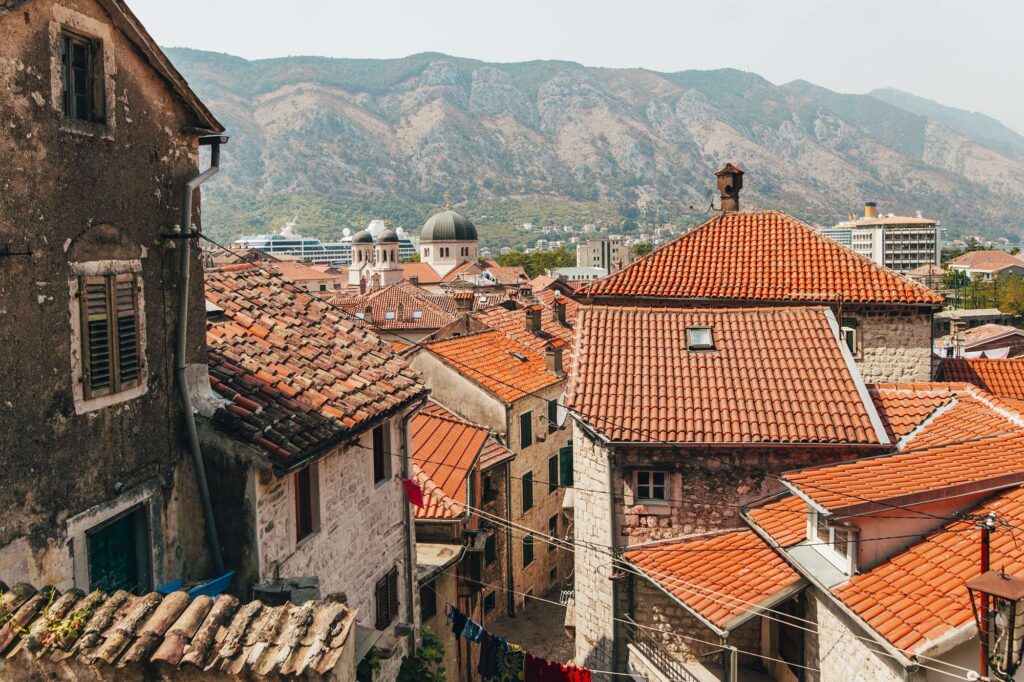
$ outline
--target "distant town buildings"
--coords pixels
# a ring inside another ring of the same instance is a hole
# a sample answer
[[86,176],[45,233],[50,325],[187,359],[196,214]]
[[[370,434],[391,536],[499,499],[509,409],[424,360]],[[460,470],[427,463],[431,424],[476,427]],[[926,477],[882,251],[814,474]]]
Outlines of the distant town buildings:
[[973,280],[981,280],[986,281],[1010,274],[1020,275],[1024,274],[1024,259],[1001,250],[985,250],[968,252],[949,261],[947,268],[952,271],[964,273]]
[[583,268],[602,268],[608,273],[616,272],[633,261],[630,245],[625,240],[618,236],[612,236],[604,239],[590,239],[583,243],[578,244],[576,248],[576,256],[577,266]]
[[[296,222],[294,219],[285,223],[278,233],[247,236],[236,239],[232,246],[239,249],[255,249],[272,256],[285,255],[294,255],[309,263],[338,266],[352,264],[352,242],[354,238],[349,228],[344,229],[342,239],[335,242],[323,242],[316,238],[303,236],[295,232]],[[408,260],[416,253],[417,245],[400,227],[393,231],[398,235],[398,256],[400,260]],[[359,233],[366,232],[374,239],[389,229],[383,220],[373,220]]]
[[584,282],[598,279],[609,274],[607,269],[602,267],[562,267],[550,269],[547,273],[549,276],[557,278],[567,282]]
[[919,215],[915,217],[898,216],[891,214],[879,215],[876,202],[866,202],[863,216],[837,223],[833,228],[822,228],[822,233],[877,263],[901,273],[906,273],[925,265],[939,265],[941,250],[940,230],[937,221],[924,218]]

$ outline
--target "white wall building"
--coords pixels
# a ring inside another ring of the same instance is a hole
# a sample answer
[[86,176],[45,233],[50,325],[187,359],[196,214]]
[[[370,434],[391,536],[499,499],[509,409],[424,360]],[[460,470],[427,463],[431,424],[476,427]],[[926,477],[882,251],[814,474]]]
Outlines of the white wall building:
[[940,264],[941,242],[939,222],[918,216],[914,217],[898,216],[892,214],[878,215],[876,202],[866,202],[863,216],[838,223],[832,228],[824,229],[822,233],[848,246],[858,253],[879,264],[903,274],[926,264]]
[[602,268],[609,273],[617,271],[632,262],[632,255],[630,247],[625,241],[619,238],[614,237],[606,239],[591,239],[583,243],[578,244],[576,248],[577,256],[577,267]]

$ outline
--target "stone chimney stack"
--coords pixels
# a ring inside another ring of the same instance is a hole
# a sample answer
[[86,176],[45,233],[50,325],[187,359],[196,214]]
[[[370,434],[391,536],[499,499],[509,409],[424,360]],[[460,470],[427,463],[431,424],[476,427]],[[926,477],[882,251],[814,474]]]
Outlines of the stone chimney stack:
[[721,209],[723,213],[739,211],[739,193],[742,188],[744,171],[731,163],[727,163],[715,173],[720,194]]
[[563,326],[566,326],[566,307],[564,299],[560,296],[556,295],[553,299],[553,314],[555,322]]
[[539,333],[542,329],[542,306],[538,305],[531,305],[526,308],[526,331],[533,333]]
[[553,343],[547,347],[545,354],[546,356],[546,367],[547,371],[558,376],[564,376],[563,361],[562,355],[563,351],[561,344]]

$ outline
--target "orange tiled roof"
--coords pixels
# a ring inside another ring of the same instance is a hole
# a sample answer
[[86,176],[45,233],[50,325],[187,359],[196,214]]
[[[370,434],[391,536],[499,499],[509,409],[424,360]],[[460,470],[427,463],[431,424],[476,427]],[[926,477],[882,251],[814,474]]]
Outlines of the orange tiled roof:
[[806,538],[807,532],[807,502],[795,495],[778,496],[774,501],[753,508],[746,512],[746,516],[767,533],[780,547],[787,548],[798,544]]
[[215,391],[230,402],[213,415],[214,424],[239,439],[265,451],[277,465],[289,467],[323,447],[349,439],[378,418],[393,413],[426,392],[417,374],[366,326],[353,321],[297,287],[250,265],[206,273],[206,299],[221,308],[227,321],[207,323],[208,361],[211,385]]
[[416,518],[438,520],[457,520],[465,515],[467,500],[467,480],[488,439],[489,430],[460,418],[432,400],[411,421],[413,461],[416,479],[424,490],[424,506],[415,510]]
[[[612,441],[662,441],[688,443],[825,443],[880,444],[883,437],[872,424],[875,408],[857,386],[856,369],[847,364],[824,308],[695,309],[581,306],[577,314],[573,369],[565,401],[581,418]],[[686,328],[711,326],[715,351],[687,351]]]
[[493,276],[494,280],[500,285],[509,285],[514,286],[528,281],[529,277],[522,266],[493,266],[487,268],[486,272]]
[[331,273],[318,270],[304,263],[280,261],[268,264],[271,269],[275,270],[287,279],[298,282],[303,282],[313,280],[334,280],[341,281],[344,279],[339,273]]
[[356,297],[344,304],[345,310],[354,315],[365,314],[368,307],[371,311],[366,320],[379,328],[389,330],[416,329],[437,329],[453,321],[455,316],[436,302],[433,297],[409,282],[403,280],[362,296]]
[[[571,344],[573,337],[573,330],[571,326],[564,325],[556,320],[554,308],[549,306],[541,306],[541,328],[538,333],[527,330],[528,307],[518,306],[511,308],[499,304],[472,313],[472,317],[490,328],[501,332],[518,343],[540,354],[544,354],[553,341],[560,340],[566,344]],[[567,352],[565,360],[567,367],[570,359]],[[571,346],[565,349],[571,352]],[[568,306],[566,311],[568,323]]]
[[942,361],[939,371],[939,377],[949,381],[966,382],[977,386],[995,395],[1016,399],[1024,399],[1024,359],[981,359],[947,358]]
[[948,266],[963,266],[970,269],[989,272],[996,271],[1012,266],[1024,267],[1024,260],[1005,251],[999,250],[981,250],[965,253],[949,261]]
[[413,277],[416,277],[420,285],[427,285],[438,284],[443,280],[437,272],[429,263],[423,262],[403,262],[401,264],[404,279],[408,281]]
[[638,297],[714,300],[753,300],[799,302],[833,302],[840,299],[847,303],[909,304],[933,306],[942,305],[942,297],[919,283],[878,265],[819,233],[812,227],[782,212],[732,212],[719,215],[662,246],[619,271],[589,284],[580,293],[591,296]]
[[667,543],[637,548],[626,552],[625,559],[641,570],[690,609],[719,628],[726,630],[735,627],[750,617],[751,604],[770,606],[773,598],[799,582],[801,578],[785,561],[754,532],[748,529],[740,529],[693,537]]
[[472,275],[478,275],[483,272],[483,268],[477,263],[470,261],[463,261],[447,273],[442,278],[442,282],[451,282],[458,279],[465,278]]
[[[152,679],[156,667],[176,671],[169,678],[259,679],[331,679],[335,672],[344,680],[352,673],[336,666],[345,662],[344,650],[354,650],[356,613],[338,600],[308,601],[300,605],[269,606],[257,601],[242,603],[232,595],[190,597],[181,590],[165,595],[153,592],[138,597],[122,590],[109,594],[97,590],[87,595],[75,588],[62,593],[46,586],[38,591],[23,582],[9,589],[0,581],[0,609],[12,617],[0,630],[0,652],[6,672],[25,671],[18,679],[50,679],[47,669],[65,679]],[[62,619],[68,627],[54,628],[55,618]],[[69,626],[80,615],[84,622],[76,627]]]
[[546,358],[515,342],[499,332],[487,331],[428,343],[426,348],[446,361],[453,369],[486,388],[506,402],[512,402],[538,390],[560,383],[564,379],[547,371]]
[[940,409],[922,429],[903,444],[903,449],[892,454],[785,473],[784,478],[789,484],[827,510],[848,512],[852,509],[878,507],[879,503],[892,504],[923,500],[922,495],[949,495],[950,489],[976,487],[983,482],[988,487],[1024,482],[1024,418],[1004,411],[971,388],[955,394],[955,400]]
[[939,408],[953,401],[953,394],[948,385],[936,384],[934,389],[909,385],[873,385],[868,388],[879,415],[882,419],[892,442],[896,442],[910,434]]
[[485,471],[490,468],[515,458],[515,453],[500,443],[491,435],[485,444],[479,463],[481,471]]
[[[937,641],[958,628],[974,628],[972,611],[964,581],[978,574],[978,541],[973,520],[952,523],[875,567],[851,578],[848,582],[834,588],[831,592],[864,621],[896,647],[911,654],[924,652]],[[1024,558],[1012,531],[991,534],[991,569],[1004,569],[1011,575],[1024,575]],[[1001,519],[1019,528],[1024,522],[1024,488],[1015,488],[970,511],[978,516],[993,511]]]

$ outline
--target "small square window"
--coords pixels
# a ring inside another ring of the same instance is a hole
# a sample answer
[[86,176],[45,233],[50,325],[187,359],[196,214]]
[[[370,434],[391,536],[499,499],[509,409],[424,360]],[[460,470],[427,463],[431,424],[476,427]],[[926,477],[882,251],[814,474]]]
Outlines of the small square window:
[[393,320],[397,317],[394,311],[386,311],[384,315],[384,319],[387,320]]
[[646,470],[642,471],[637,471],[635,476],[636,484],[636,498],[639,500],[649,501],[653,500],[662,501],[666,500],[666,490],[667,472]]
[[421,310],[414,310],[412,314],[412,318],[415,320],[420,320],[423,316],[423,311]]
[[714,350],[712,330],[710,327],[691,327],[686,329],[687,345],[688,350]]

